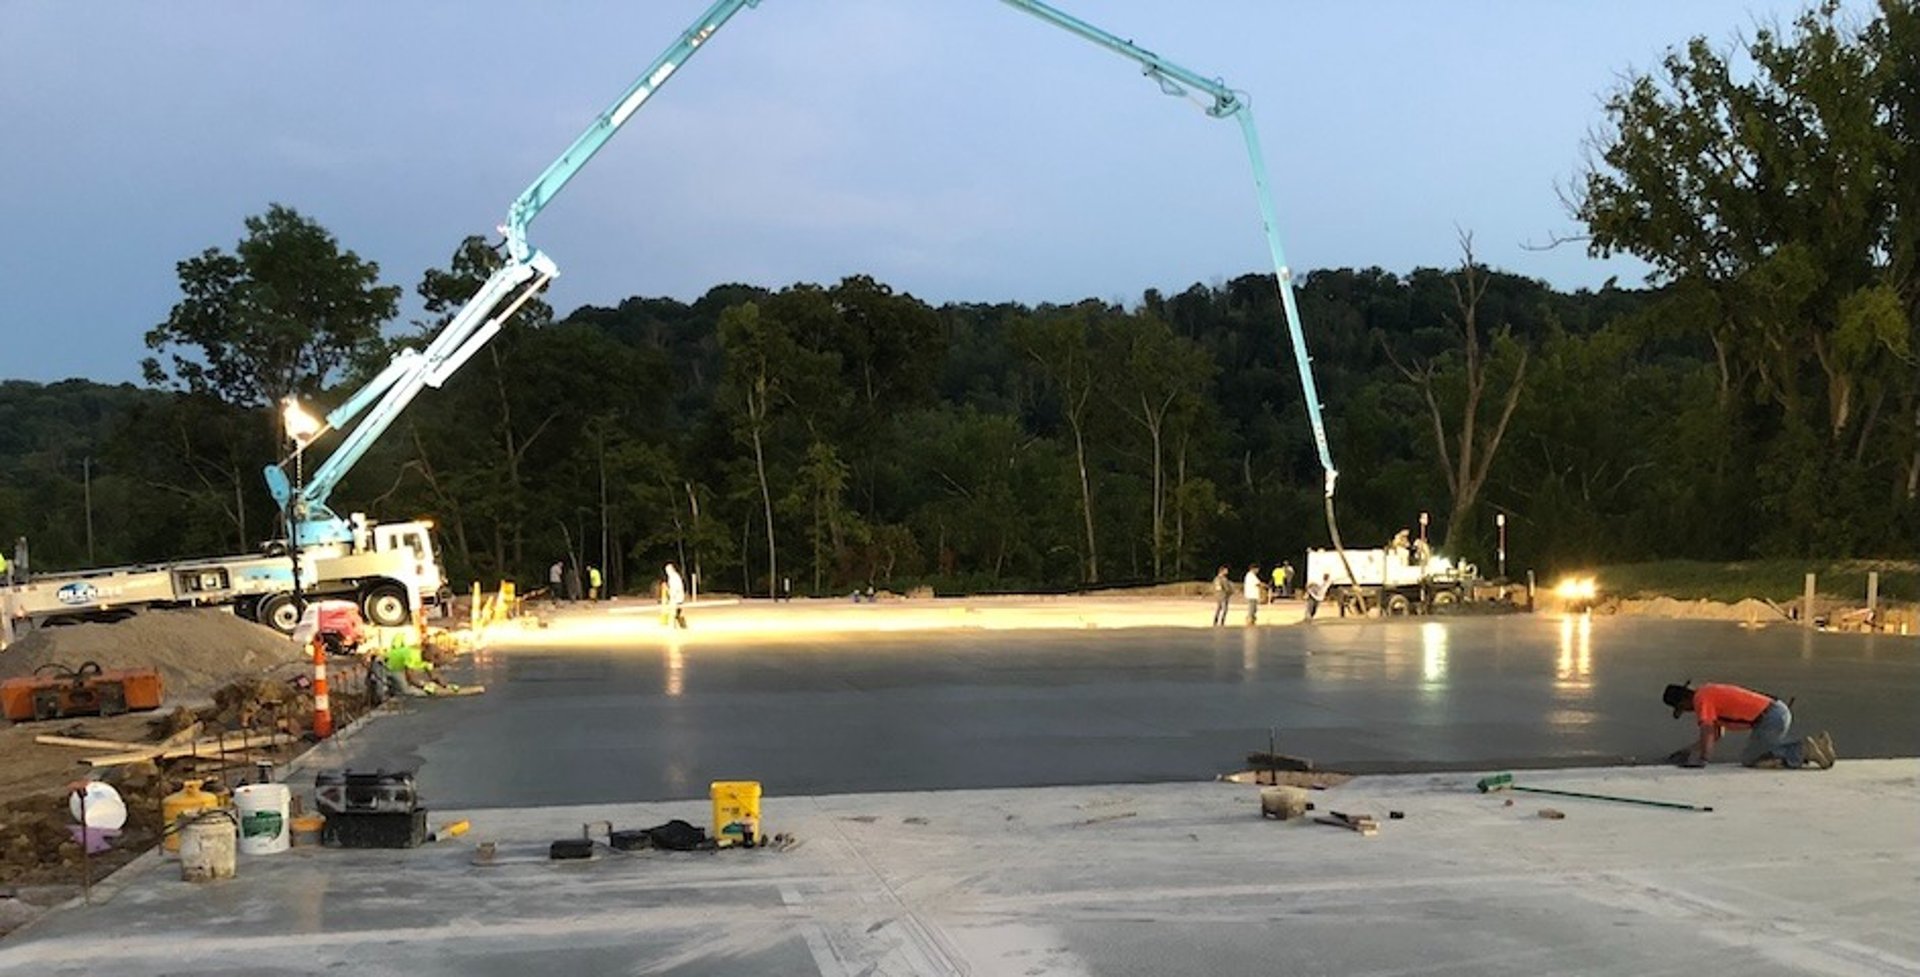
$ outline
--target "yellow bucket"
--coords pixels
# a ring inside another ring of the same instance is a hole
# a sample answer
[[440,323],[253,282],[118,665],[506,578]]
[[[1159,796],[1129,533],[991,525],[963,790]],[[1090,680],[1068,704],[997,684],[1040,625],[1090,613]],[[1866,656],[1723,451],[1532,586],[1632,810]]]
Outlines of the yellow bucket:
[[294,816],[290,821],[292,844],[297,847],[317,847],[321,845],[325,822],[324,816],[316,814]]
[[762,840],[760,805],[761,783],[752,781],[719,781],[711,783],[710,792],[713,810],[712,835],[721,847],[736,845],[757,846]]
[[181,790],[165,796],[161,801],[163,826],[171,829],[163,839],[163,851],[171,857],[180,851],[181,837],[177,828],[177,823],[200,812],[222,807],[223,803],[219,795],[201,790],[203,781],[199,779],[187,779]]

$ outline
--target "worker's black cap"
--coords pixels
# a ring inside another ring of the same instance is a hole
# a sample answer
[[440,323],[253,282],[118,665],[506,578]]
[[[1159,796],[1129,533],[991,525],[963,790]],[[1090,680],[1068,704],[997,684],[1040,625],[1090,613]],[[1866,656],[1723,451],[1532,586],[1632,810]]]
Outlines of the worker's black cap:
[[1662,697],[1664,703],[1673,709],[1673,717],[1678,718],[1682,715],[1686,707],[1690,702],[1693,691],[1689,686],[1682,684],[1667,684]]

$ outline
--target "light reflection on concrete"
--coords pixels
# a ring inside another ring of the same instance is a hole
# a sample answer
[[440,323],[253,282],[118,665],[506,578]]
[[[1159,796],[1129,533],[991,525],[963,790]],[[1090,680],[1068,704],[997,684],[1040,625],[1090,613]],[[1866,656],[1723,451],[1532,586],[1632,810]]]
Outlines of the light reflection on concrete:
[[1593,621],[1589,612],[1563,614],[1559,622],[1558,656],[1556,660],[1553,687],[1558,704],[1545,715],[1546,722],[1553,727],[1587,727],[1597,722],[1601,717],[1586,704],[1591,700],[1593,687],[1592,640]]
[[670,698],[678,698],[684,694],[685,663],[683,649],[679,641],[671,641],[665,650],[666,679],[663,693]]
[[1564,615],[1560,622],[1558,656],[1556,663],[1554,688],[1556,692],[1584,694],[1592,687],[1592,619],[1588,613]]
[[1445,624],[1435,621],[1426,621],[1421,626],[1423,691],[1430,692],[1438,691],[1439,686],[1443,685],[1446,678],[1448,659],[1448,630]]
[[1304,677],[1311,684],[1348,684],[1395,678],[1403,669],[1407,654],[1404,644],[1389,635],[1384,642],[1378,633],[1361,637],[1362,628],[1341,627],[1337,628],[1317,628],[1311,636],[1316,640],[1311,652],[1305,659]]
[[[873,604],[827,599],[774,602],[720,598],[704,599],[684,606],[689,629],[679,632],[661,622],[655,602],[626,600],[589,604],[535,605],[525,617],[488,628],[483,643],[497,647],[531,647],[543,649],[661,643],[669,639],[701,644],[723,641],[807,641],[826,635],[858,637],[920,631],[967,630],[1118,630],[1138,628],[1208,628],[1212,602],[1200,598],[1061,596],[888,599]],[[1291,626],[1304,618],[1303,602],[1284,601],[1261,607],[1260,629]]]

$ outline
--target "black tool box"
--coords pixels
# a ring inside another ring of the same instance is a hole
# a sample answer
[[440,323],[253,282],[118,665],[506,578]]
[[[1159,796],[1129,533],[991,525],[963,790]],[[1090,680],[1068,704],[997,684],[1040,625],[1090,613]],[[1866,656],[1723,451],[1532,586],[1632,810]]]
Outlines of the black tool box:
[[396,849],[417,847],[425,842],[427,835],[427,812],[424,808],[402,813],[331,813],[327,815],[322,834],[322,844],[346,848],[369,849]]
[[421,805],[413,772],[380,770],[369,773],[349,770],[319,771],[315,777],[315,805],[326,819],[322,834],[322,844],[348,848],[396,849],[416,847],[427,839],[427,810]]
[[315,773],[315,800],[318,811],[328,816],[330,823],[334,815],[407,814],[420,808],[414,773],[410,771],[391,772],[383,770],[367,773],[348,770],[332,770]]

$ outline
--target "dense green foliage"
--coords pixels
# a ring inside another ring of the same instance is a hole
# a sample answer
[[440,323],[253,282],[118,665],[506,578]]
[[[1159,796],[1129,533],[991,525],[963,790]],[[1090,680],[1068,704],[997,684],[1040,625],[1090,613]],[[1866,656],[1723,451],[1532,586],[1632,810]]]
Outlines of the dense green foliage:
[[[1289,559],[1326,540],[1317,467],[1270,277],[1255,275],[1146,299],[1136,308],[948,305],[936,309],[866,279],[777,291],[725,286],[694,303],[645,298],[509,328],[440,391],[428,391],[342,487],[343,509],[438,518],[449,560],[460,577],[542,579],[542,567],[567,551],[599,564],[604,510],[609,568],[626,588],[644,590],[667,558],[701,567],[709,587],[762,592],[777,572],[802,593],[929,583],[944,591],[1071,587],[1100,582],[1204,577],[1216,563]],[[1483,307],[1533,352],[1531,378],[1460,549],[1491,571],[1495,510],[1508,513],[1511,569],[1678,557],[1730,560],[1765,554],[1765,498],[1751,490],[1764,453],[1718,400],[1712,352],[1642,328],[1666,293],[1608,290],[1567,295],[1515,276],[1492,274]],[[267,413],[190,395],[73,382],[0,385],[0,528],[29,533],[41,567],[85,563],[82,459],[91,456],[98,561],[216,552],[273,534],[257,467],[274,452]],[[1340,516],[1351,545],[1374,545],[1427,510],[1444,535],[1447,492],[1421,394],[1387,358],[1381,336],[1425,352],[1437,365],[1436,397],[1452,397],[1446,325],[1456,272],[1314,272],[1301,281],[1300,296],[1342,474]],[[1878,538],[1851,533],[1794,555],[1892,555],[1920,550],[1910,504]]]
[[[943,592],[1042,589],[1204,577],[1219,563],[1274,562],[1327,542],[1319,469],[1273,277],[1262,273],[1115,305],[927,304],[866,277],[772,289],[724,284],[692,303],[645,297],[558,317],[536,301],[442,389],[425,393],[334,495],[337,510],[436,518],[454,577],[539,582],[561,554],[606,567],[615,589],[645,593],[666,559],[700,572],[706,588],[765,593],[787,579],[798,594],[928,584]],[[1880,18],[1852,33],[1826,8],[1749,45],[1755,78],[1740,81],[1729,56],[1697,41],[1613,94],[1577,206],[1597,251],[1639,254],[1658,269],[1657,288],[1567,293],[1463,259],[1458,269],[1318,271],[1297,281],[1299,305],[1341,475],[1337,505],[1348,546],[1375,546],[1430,512],[1434,537],[1492,574],[1498,513],[1505,514],[1510,571],[1680,559],[1910,557],[1920,545],[1920,248],[1914,235],[1920,24],[1910,4],[1886,0]],[[159,391],[88,384],[0,383],[0,535],[29,534],[40,568],[235,550],[276,534],[259,470],[282,452],[267,403],[289,391],[330,406],[347,397],[397,344],[368,327],[391,318],[396,292],[317,225],[275,206],[230,256],[214,250],[181,264],[183,300],[149,340],[172,364],[150,371]],[[497,264],[498,256],[475,238],[417,286],[430,314],[417,346]]]
[[1761,507],[1751,530],[1766,553],[1790,553],[1822,548],[1852,549],[1900,531],[1893,523],[1911,519],[1920,467],[1920,156],[1914,134],[1920,119],[1920,12],[1910,0],[1882,0],[1879,19],[1852,30],[1832,0],[1798,19],[1788,33],[1762,28],[1741,52],[1721,52],[1699,39],[1668,55],[1658,70],[1623,84],[1606,103],[1612,130],[1600,139],[1577,206],[1597,254],[1630,253],[1651,262],[1667,294],[1645,317],[1648,329],[1711,346],[1718,417],[1700,422],[1723,426],[1726,444],[1751,447],[1754,460],[1728,457],[1711,489],[1756,495]]
[[1868,592],[1868,573],[1877,574],[1878,601],[1920,601],[1920,564],[1913,561],[1858,561],[1758,560],[1730,563],[1671,561],[1596,567],[1592,572],[1602,593],[1617,596],[1665,596],[1683,600],[1702,599],[1732,603],[1748,598],[1768,600],[1785,607],[1802,598],[1806,574],[1815,573],[1818,594],[1841,598],[1857,605]]

